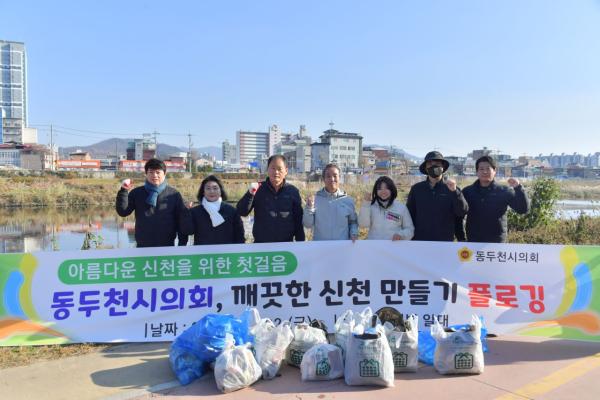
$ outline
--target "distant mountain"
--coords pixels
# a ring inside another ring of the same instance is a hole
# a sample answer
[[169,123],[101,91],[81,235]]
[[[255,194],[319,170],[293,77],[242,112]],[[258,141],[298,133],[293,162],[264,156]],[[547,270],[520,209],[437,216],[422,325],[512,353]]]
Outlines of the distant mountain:
[[390,150],[390,149],[395,153],[399,155],[401,155],[405,158],[412,161],[418,162],[423,160],[423,158],[421,157],[415,156],[406,152],[406,151],[395,146],[386,145],[370,144],[366,144],[368,145],[364,145],[364,147],[368,147],[379,148]]
[[217,146],[206,146],[204,147],[194,148],[195,151],[199,154],[210,154],[210,155],[215,157],[216,160],[222,160],[222,148]]
[[59,147],[58,151],[61,159],[68,158],[69,154],[80,150],[86,152],[90,153],[93,159],[106,158],[107,154],[115,154],[115,150],[121,153],[125,153],[125,150],[129,141],[128,139],[119,139],[113,138],[92,145],[84,146]]
[[[90,153],[93,159],[99,159],[106,158],[109,154],[114,155],[116,151],[119,154],[126,154],[126,149],[129,142],[133,141],[133,139],[128,139],[112,138],[87,146],[81,146],[59,147],[59,154],[61,158],[68,158],[68,154],[79,150]],[[188,151],[188,149],[183,147],[177,147],[162,143],[158,143],[157,148],[157,156],[160,158],[166,158],[175,153]],[[197,152],[198,154],[207,153],[219,159],[221,158],[221,148],[216,146],[206,146],[208,147],[193,148],[193,151]]]

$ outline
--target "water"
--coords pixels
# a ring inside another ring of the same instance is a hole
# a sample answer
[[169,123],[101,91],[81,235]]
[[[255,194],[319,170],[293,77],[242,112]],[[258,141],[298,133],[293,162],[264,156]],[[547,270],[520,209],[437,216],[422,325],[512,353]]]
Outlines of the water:
[[593,217],[600,217],[600,201],[586,200],[562,200],[558,202],[557,201],[555,217],[562,219],[571,219],[578,218],[582,214]]
[[[122,218],[117,215],[112,206],[98,208],[86,209],[0,209],[0,253],[13,253],[60,250],[81,250],[87,231],[102,238],[102,245],[107,248],[135,248],[134,230],[135,226],[133,217]],[[574,200],[564,200],[557,203],[556,218],[576,218],[582,213],[589,216],[600,217],[600,201]],[[247,240],[250,241],[253,217],[243,218]]]
[[63,250],[77,250],[82,248],[87,231],[100,236],[103,240],[103,246],[110,248],[124,248],[135,247],[133,219],[124,219],[117,216],[112,206],[103,208],[83,209],[4,209],[0,210],[0,252],[6,253]]
[[[103,248],[135,248],[134,230],[135,226],[133,215],[125,219],[118,216],[111,205],[103,208],[81,209],[0,209],[0,253],[14,253],[61,250],[78,250],[82,248],[87,231],[102,239]],[[251,234],[253,217],[243,218],[247,239]]]

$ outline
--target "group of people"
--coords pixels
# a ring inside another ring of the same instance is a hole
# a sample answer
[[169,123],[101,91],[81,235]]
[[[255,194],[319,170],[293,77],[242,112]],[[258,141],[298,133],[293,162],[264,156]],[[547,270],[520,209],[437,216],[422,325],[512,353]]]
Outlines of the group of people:
[[518,213],[527,213],[531,203],[518,179],[509,178],[506,186],[495,181],[497,165],[491,156],[480,157],[476,162],[477,181],[461,190],[445,173],[450,163],[436,150],[427,154],[419,169],[428,178],[411,186],[406,205],[397,200],[397,187],[391,178],[384,176],[377,179],[371,192],[366,194],[357,216],[353,198],[340,188],[340,168],[334,164],[327,164],[322,173],[324,187],[315,194],[307,197],[304,206],[298,189],[286,181],[288,171],[286,158],[280,154],[268,158],[267,178],[263,182],[253,183],[235,207],[227,203],[227,194],[220,180],[211,174],[202,181],[197,194],[198,205],[188,210],[180,193],[166,183],[166,165],[159,159],[150,159],[145,166],[146,182],[133,190],[130,179],[124,181],[117,195],[116,212],[124,217],[134,212],[136,220],[135,237],[138,247],[173,246],[176,238],[179,245],[187,245],[189,235],[194,235],[194,245],[245,243],[245,233],[241,218],[254,211],[253,237],[255,243],[305,241],[305,228],[312,229],[314,240],[357,240],[359,227],[368,228],[367,239],[378,240],[464,241],[479,242],[506,242],[507,222],[506,213],[509,207]]

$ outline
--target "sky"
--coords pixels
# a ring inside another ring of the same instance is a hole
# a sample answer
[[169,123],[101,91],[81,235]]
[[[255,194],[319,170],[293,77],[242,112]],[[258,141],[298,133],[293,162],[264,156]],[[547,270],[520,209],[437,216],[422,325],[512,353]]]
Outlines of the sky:
[[38,126],[40,143],[49,143],[49,124],[55,127],[55,141],[61,146],[86,145],[113,137],[141,137],[141,133],[159,131],[159,142],[187,147],[190,133],[195,147],[220,146],[225,139],[234,144],[236,130],[266,131],[271,123],[294,133],[302,123],[315,141],[332,121],[336,130],[361,133],[365,144],[394,145],[418,157],[435,148],[445,155],[463,155],[483,146],[516,156],[576,152],[584,154],[600,151],[600,0],[493,0],[345,1],[339,0],[267,1],[57,1],[0,0],[0,39],[25,42],[28,59],[29,126]]

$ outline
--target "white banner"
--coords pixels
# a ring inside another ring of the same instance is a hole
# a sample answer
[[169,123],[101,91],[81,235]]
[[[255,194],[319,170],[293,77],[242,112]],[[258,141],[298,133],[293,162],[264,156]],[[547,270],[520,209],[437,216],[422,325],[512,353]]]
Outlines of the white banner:
[[404,314],[418,314],[421,329],[428,328],[434,316],[446,325],[468,323],[472,314],[482,315],[489,331],[495,333],[512,333],[599,340],[600,328],[598,283],[600,247],[388,241],[365,241],[347,241],[253,244],[14,254],[0,255],[0,286],[3,295],[0,311],[0,345],[12,345],[81,342],[156,341],[171,340],[207,313],[226,313],[238,315],[247,307],[258,307],[261,316],[298,323],[320,318],[332,329],[335,318],[348,308],[358,311],[368,306],[375,310],[385,306],[395,307]]

